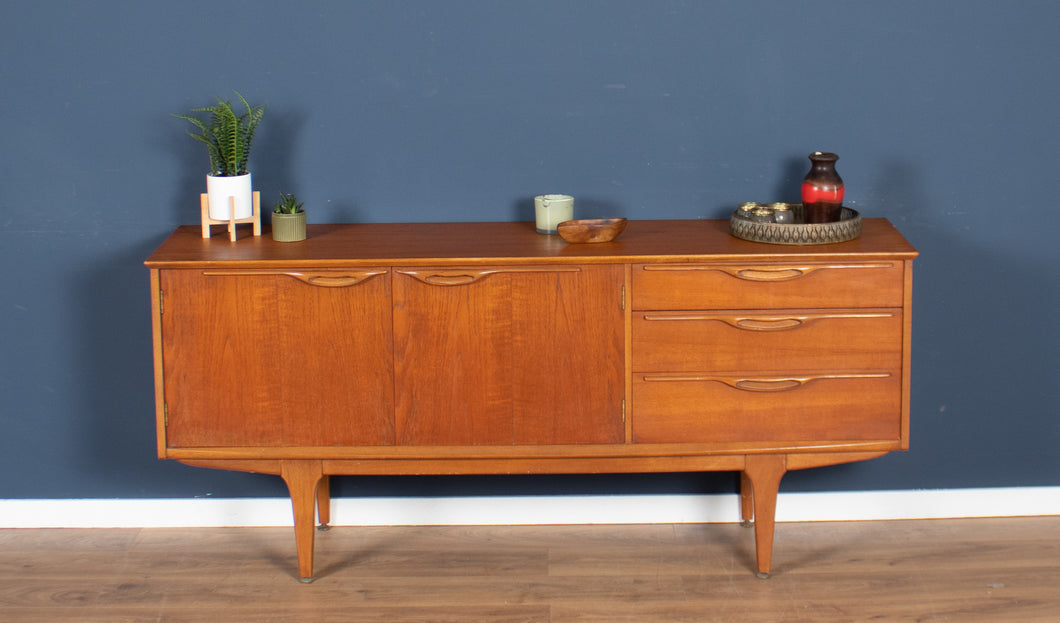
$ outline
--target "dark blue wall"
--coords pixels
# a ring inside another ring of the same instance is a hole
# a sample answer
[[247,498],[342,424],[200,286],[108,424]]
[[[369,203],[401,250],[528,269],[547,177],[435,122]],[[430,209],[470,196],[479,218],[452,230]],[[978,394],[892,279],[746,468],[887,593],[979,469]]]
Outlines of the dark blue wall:
[[[1060,173],[1060,47],[1055,42],[1060,5],[1047,1],[729,2],[644,0],[198,1],[23,2],[0,5],[0,491],[0,498],[253,496],[285,493],[277,478],[196,469],[155,459],[147,270],[140,263],[176,225],[196,223],[207,155],[172,114],[239,92],[269,107],[251,161],[256,186],[270,204],[279,191],[296,192],[307,202],[311,221],[529,220],[528,199],[541,192],[575,194],[579,216],[623,215],[632,218],[719,218],[743,200],[795,200],[810,150],[836,150],[849,204],[867,215],[889,217],[923,254],[916,264],[911,451],[864,463],[789,475],[785,490],[892,489],[1060,484],[1060,431],[1056,183]],[[493,492],[730,491],[732,477],[663,475],[634,477],[407,479],[343,479],[339,494]]]

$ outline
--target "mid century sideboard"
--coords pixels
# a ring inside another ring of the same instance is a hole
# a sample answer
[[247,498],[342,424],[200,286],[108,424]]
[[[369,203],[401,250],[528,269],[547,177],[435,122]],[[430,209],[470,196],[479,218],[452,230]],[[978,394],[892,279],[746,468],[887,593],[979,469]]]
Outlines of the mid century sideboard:
[[864,219],[862,236],[849,242],[812,246],[774,246],[735,239],[724,220],[633,221],[615,242],[577,245],[536,233],[532,222],[311,225],[306,242],[278,244],[268,237],[202,238],[198,226],[181,227],[146,261],[151,280],[158,456],[192,465],[281,475],[293,501],[299,577],[312,579],[314,526],[330,522],[329,475],[625,473],[722,470],[740,472],[742,517],[754,521],[758,575],[770,573],[777,488],[786,471],[869,459],[908,447],[911,284],[914,249],[885,219]]

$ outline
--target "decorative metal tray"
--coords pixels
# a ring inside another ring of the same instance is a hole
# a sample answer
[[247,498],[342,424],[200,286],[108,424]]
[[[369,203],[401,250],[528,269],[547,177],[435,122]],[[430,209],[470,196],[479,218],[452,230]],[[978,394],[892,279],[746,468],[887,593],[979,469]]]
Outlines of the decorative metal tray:
[[846,207],[842,208],[840,220],[836,222],[816,224],[798,222],[801,218],[801,204],[792,204],[796,222],[790,223],[757,222],[742,215],[736,210],[730,220],[730,232],[735,237],[755,242],[789,245],[808,245],[838,243],[857,238],[861,232],[862,219],[857,211]]

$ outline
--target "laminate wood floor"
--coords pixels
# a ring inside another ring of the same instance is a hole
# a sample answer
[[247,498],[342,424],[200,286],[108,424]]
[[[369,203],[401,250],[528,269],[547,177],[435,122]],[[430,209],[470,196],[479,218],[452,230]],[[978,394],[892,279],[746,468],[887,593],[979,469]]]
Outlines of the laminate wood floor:
[[1060,517],[1029,518],[777,524],[773,577],[764,581],[753,577],[753,531],[735,524],[467,527],[339,527],[317,534],[315,583],[298,583],[292,530],[276,528],[186,529],[62,529],[0,530],[0,622],[302,622],[386,621],[515,623],[574,622],[846,622],[851,621],[1060,622]]

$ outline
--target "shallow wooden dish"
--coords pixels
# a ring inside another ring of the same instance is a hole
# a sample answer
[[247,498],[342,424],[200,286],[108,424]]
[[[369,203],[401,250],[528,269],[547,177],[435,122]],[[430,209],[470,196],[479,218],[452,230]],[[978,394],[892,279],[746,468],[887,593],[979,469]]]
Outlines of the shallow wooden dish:
[[610,242],[619,236],[627,225],[627,218],[606,218],[602,219],[589,219],[565,221],[558,224],[557,229],[561,238],[569,243],[587,243]]

